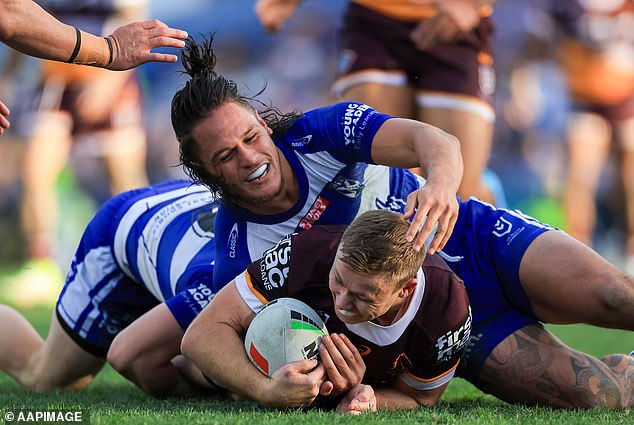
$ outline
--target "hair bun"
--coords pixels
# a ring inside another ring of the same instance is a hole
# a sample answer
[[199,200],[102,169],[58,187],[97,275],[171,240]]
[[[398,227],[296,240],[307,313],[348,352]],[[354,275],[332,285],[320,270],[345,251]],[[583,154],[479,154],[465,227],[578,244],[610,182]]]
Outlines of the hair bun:
[[202,40],[200,44],[194,40],[190,35],[185,42],[186,43],[182,53],[181,60],[184,70],[183,72],[187,74],[192,78],[200,76],[209,75],[216,78],[215,68],[217,60],[212,48],[211,47],[214,38],[214,34],[210,33],[208,38],[202,36]]

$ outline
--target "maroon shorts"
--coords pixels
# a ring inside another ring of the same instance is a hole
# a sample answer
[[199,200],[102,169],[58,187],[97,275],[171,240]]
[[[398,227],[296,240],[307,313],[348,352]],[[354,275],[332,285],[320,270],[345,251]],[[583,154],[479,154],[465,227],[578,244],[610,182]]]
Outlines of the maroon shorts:
[[492,21],[488,18],[482,19],[478,27],[459,42],[440,45],[424,50],[418,50],[408,36],[418,23],[396,20],[350,2],[344,17],[344,23],[339,35],[338,53],[339,57],[338,74],[334,90],[340,92],[355,73],[368,70],[395,71],[405,75],[405,83],[413,86],[416,90],[454,93],[479,98],[492,105],[495,82],[489,45],[493,30]]
[[[72,120],[72,134],[78,134],[111,130],[125,127],[142,125],[142,112],[140,87],[136,77],[132,74],[124,85],[120,88],[112,105],[103,119],[87,122],[80,117],[78,100],[82,91],[81,85],[72,83],[60,86],[47,82],[43,84],[39,102],[38,112],[59,111],[68,113]],[[94,100],[99,103],[99,98]]]
[[634,118],[634,92],[632,95],[617,103],[611,104],[603,104],[587,102],[574,102],[573,109],[578,112],[590,112],[599,115],[611,123],[614,123],[628,120]]

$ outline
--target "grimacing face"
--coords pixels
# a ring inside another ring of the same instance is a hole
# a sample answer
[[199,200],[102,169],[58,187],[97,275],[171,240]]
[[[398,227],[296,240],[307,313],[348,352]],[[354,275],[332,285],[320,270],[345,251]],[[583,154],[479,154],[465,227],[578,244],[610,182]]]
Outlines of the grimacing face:
[[406,298],[403,289],[394,289],[394,285],[387,282],[383,275],[373,275],[356,272],[341,260],[338,252],[329,274],[329,285],[337,317],[345,323],[351,324],[372,321],[382,325],[389,325],[397,314]]
[[212,175],[221,179],[227,192],[240,206],[258,213],[258,209],[264,204],[272,202],[285,188],[279,151],[271,138],[272,131],[255,112],[234,102],[227,102],[216,109],[193,128],[192,136],[198,146],[201,160],[204,166]]

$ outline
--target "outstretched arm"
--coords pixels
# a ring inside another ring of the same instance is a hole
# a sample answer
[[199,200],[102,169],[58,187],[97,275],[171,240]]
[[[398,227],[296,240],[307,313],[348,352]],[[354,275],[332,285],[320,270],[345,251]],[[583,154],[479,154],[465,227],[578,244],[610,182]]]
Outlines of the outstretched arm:
[[105,38],[83,32],[78,33],[74,27],[62,23],[31,0],[3,0],[0,4],[0,40],[15,49],[32,56],[59,61],[67,61],[73,56],[79,34],[81,43],[73,62],[119,70],[129,69],[150,61],[175,62],[178,58],[174,55],[152,53],[151,50],[158,47],[183,47],[187,32],[171,28],[157,20],[134,23],[122,26],[108,36],[112,45],[112,56],[110,52],[109,43]]
[[436,127],[417,121],[399,118],[388,119],[380,128],[373,139],[371,155],[375,163],[401,168],[420,167],[427,180],[426,185],[408,196],[404,215],[406,219],[414,217],[407,236],[409,240],[414,240],[414,249],[419,250],[438,222],[436,233],[429,247],[429,253],[432,254],[443,248],[450,236],[458,216],[458,204],[456,196],[463,174],[463,164],[458,139]]

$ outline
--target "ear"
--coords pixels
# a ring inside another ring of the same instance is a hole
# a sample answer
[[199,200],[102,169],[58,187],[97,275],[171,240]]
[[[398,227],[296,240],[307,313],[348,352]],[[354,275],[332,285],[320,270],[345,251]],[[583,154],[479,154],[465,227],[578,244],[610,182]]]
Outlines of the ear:
[[400,288],[399,293],[399,297],[404,298],[406,298],[410,296],[414,291],[417,286],[417,279],[415,278],[411,278]]
[[258,112],[256,110],[256,116],[258,123],[260,123],[267,131],[269,135],[272,135],[273,131],[268,125],[260,116]]

